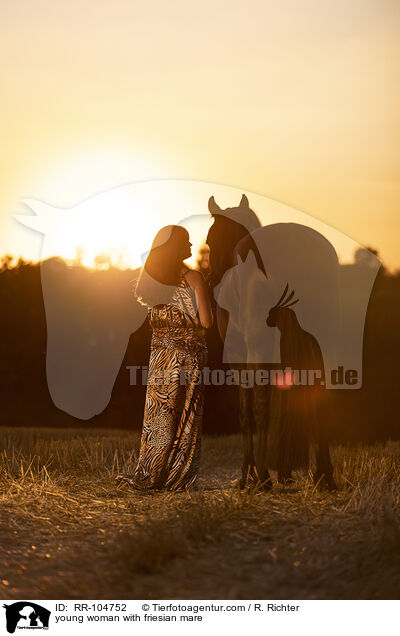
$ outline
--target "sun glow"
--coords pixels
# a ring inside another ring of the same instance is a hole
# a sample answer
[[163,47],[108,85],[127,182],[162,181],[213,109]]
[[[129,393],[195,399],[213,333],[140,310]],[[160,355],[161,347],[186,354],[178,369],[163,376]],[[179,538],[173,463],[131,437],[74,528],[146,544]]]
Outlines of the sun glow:
[[[211,220],[207,207],[207,198],[202,198],[190,192],[190,188],[184,181],[168,181],[158,180],[141,182],[109,189],[70,208],[59,208],[34,199],[24,199],[22,202],[35,212],[36,216],[14,215],[25,225],[44,234],[41,259],[58,256],[69,262],[77,262],[87,267],[107,267],[111,265],[123,268],[135,268],[142,265],[157,232],[164,226],[170,224],[180,224],[188,230],[192,244],[192,257],[186,261],[190,266],[195,266],[200,247],[204,243]],[[205,184],[200,184],[203,190]]]

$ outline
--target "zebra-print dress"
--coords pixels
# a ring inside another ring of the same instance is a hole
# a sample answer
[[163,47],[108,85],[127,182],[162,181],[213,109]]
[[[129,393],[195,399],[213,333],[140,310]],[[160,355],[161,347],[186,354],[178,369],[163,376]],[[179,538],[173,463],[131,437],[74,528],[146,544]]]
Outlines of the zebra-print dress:
[[151,345],[144,417],[139,458],[133,477],[129,481],[130,486],[140,490],[161,489],[180,491],[188,489],[195,484],[199,473],[204,390],[201,372],[207,361],[207,350],[205,336],[197,315],[195,294],[183,275],[175,291],[171,304],[155,306],[149,310],[149,320],[153,331]]

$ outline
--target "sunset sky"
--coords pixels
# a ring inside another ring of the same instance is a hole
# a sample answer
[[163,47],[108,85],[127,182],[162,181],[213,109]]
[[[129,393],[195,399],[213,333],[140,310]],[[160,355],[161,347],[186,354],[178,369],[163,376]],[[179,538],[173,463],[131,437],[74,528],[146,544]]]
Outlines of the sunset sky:
[[[400,174],[400,4],[395,0],[244,0],[189,2],[185,0],[106,1],[3,0],[0,7],[1,119],[0,254],[20,254],[35,260],[40,257],[41,237],[21,225],[12,215],[28,212],[21,199],[35,198],[61,208],[72,206],[109,188],[146,179],[185,179],[227,185],[274,199],[308,214],[341,231],[359,243],[377,248],[387,267],[400,268],[399,232]],[[146,222],[138,215],[138,224]]]

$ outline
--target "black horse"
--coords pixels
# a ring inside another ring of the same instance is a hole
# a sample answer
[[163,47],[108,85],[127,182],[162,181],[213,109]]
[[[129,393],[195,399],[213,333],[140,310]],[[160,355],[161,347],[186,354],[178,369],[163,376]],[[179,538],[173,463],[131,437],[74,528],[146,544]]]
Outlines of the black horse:
[[[320,391],[317,387],[291,388],[287,391],[275,386],[255,384],[253,388],[239,387],[239,417],[243,438],[244,454],[240,487],[244,488],[248,482],[256,484],[267,491],[273,486],[268,467],[277,469],[279,481],[286,482],[292,478],[292,470],[308,466],[308,451],[311,444],[315,447],[317,467],[314,476],[314,481],[323,487],[335,488],[326,434],[321,424],[318,408]],[[211,272],[209,281],[216,317],[216,327],[219,334],[221,346],[219,350],[220,363],[222,363],[223,346],[229,320],[229,313],[217,305],[214,296],[214,290],[228,270],[237,265],[239,255],[242,262],[253,252],[259,270],[268,277],[262,258],[251,233],[262,226],[249,204],[247,197],[243,194],[239,207],[222,210],[211,196],[208,206],[214,222],[209,231],[206,241],[210,249],[210,262]],[[281,351],[282,367],[291,364],[293,369],[307,369],[308,362],[305,358],[310,347],[306,344],[307,337],[296,321],[291,320],[283,335],[281,330],[281,344],[284,348],[288,342],[294,343],[297,354]],[[270,459],[268,431],[270,420],[275,422],[275,462]],[[317,342],[312,335],[308,334],[315,341],[313,366],[323,374],[322,355]],[[271,307],[267,325],[281,327],[282,323],[276,307],[274,312]],[[239,366],[255,371],[267,365],[247,363]],[[293,406],[299,399],[302,405],[301,416],[294,416],[295,410]],[[253,444],[253,432],[257,432],[257,445]],[[287,312],[296,315],[288,307]]]

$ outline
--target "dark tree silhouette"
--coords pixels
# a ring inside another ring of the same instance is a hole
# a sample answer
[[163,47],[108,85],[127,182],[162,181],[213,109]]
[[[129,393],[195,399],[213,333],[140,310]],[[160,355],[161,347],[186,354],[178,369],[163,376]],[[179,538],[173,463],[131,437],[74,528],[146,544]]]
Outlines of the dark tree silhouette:
[[[22,260],[17,262],[11,255],[1,257],[0,280],[0,326],[2,335],[0,357],[0,424],[20,426],[54,426],[67,427],[98,426],[112,428],[140,428],[142,423],[145,387],[140,383],[130,387],[128,365],[147,365],[149,356],[150,332],[146,322],[131,337],[114,386],[110,402],[104,412],[89,420],[83,421],[70,416],[53,406],[47,386],[46,373],[46,324],[40,276],[40,265]],[[400,272],[392,273],[381,269],[375,281],[367,312],[364,339],[363,388],[355,391],[333,390],[324,398],[321,417],[331,438],[343,442],[363,441],[372,443],[389,439],[400,439],[398,411],[398,362],[400,350]],[[222,400],[217,392],[208,396],[204,422],[204,431],[210,433],[230,433],[238,431],[238,391],[231,390],[228,399]],[[131,285],[136,271],[113,268],[96,271],[72,265],[82,276],[89,293],[104,294],[104,289],[117,283]],[[366,264],[357,259],[354,263],[340,266],[341,276],[357,281],[360,271]],[[58,258],[61,271],[68,265]]]

